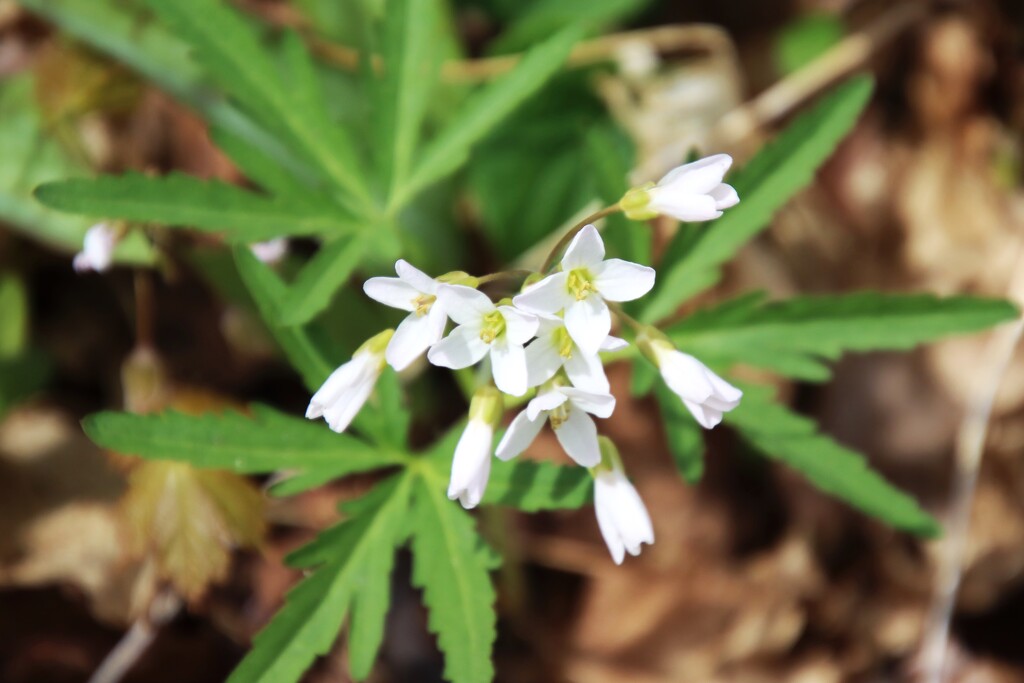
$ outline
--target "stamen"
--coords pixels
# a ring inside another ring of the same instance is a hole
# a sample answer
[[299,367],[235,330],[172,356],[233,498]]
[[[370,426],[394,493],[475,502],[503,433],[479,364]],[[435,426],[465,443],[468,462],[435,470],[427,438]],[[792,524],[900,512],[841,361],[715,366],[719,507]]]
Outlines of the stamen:
[[492,311],[484,316],[483,321],[483,325],[480,334],[480,339],[486,343],[489,344],[504,333],[506,328],[506,324],[503,315],[498,311]]
[[596,291],[592,281],[592,277],[588,270],[584,268],[578,268],[570,271],[567,278],[567,287],[570,293],[574,295],[577,301],[586,299],[589,294]]
[[411,301],[414,305],[414,311],[417,316],[421,317],[427,314],[433,304],[437,300],[435,295],[422,294]]

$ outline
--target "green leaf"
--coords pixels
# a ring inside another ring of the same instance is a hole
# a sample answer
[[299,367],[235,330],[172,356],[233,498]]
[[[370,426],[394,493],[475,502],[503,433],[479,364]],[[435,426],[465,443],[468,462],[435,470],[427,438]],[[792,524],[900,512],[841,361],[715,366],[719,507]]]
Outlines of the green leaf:
[[337,207],[331,210],[324,206],[292,199],[272,198],[221,182],[204,180],[176,172],[162,177],[149,177],[134,172],[120,176],[103,176],[93,179],[73,179],[45,184],[36,189],[35,197],[47,207],[97,218],[110,218],[191,227],[202,230],[223,233],[233,241],[256,242],[284,235],[341,234],[359,229],[361,225]]
[[317,390],[334,369],[303,327],[281,325],[279,321],[287,290],[286,286],[270,268],[258,260],[247,246],[238,245],[234,251],[235,262],[242,279],[253,298],[265,323],[292,365],[302,377],[307,388],[311,391]]
[[411,486],[410,476],[402,474],[380,485],[387,495],[378,496],[374,506],[364,509],[358,517],[326,531],[319,537],[329,539],[330,557],[311,575],[289,592],[284,606],[255,638],[253,648],[229,678],[227,683],[292,683],[298,680],[315,659],[329,651],[346,616],[351,612],[350,655],[351,673],[356,680],[363,680],[368,676],[383,636],[395,550],[404,538]]
[[324,245],[299,273],[296,279],[289,288],[282,303],[280,322],[283,325],[300,325],[314,318],[328,307],[337,289],[346,283],[366,252],[370,237],[356,236],[348,238],[342,238]]
[[870,467],[862,455],[839,444],[819,432],[813,421],[793,413],[771,399],[771,388],[747,384],[740,406],[727,415],[727,422],[739,430],[745,440],[767,457],[782,462],[799,471],[815,486],[891,526],[923,536],[935,536],[941,531],[938,523],[909,496],[891,485]]
[[280,68],[255,29],[224,2],[207,0],[181,0],[171,3],[160,0],[147,0],[147,5],[172,31],[192,45],[197,59],[219,86],[241,103],[248,113],[322,172],[325,178],[357,202],[359,209],[367,209],[370,201],[360,162],[350,141],[342,129],[329,119],[318,75],[308,53],[298,37],[290,34],[284,41],[284,68]]
[[765,303],[759,295],[742,297],[694,314],[666,330],[672,341],[685,351],[715,365],[746,364],[769,369],[784,375],[810,381],[824,381],[831,373],[823,361],[837,359],[843,352],[877,350],[902,350],[949,335],[979,331],[1016,318],[1019,311],[1005,300],[965,297],[942,298],[926,294],[901,295],[872,292],[859,292],[847,295],[798,297],[780,302]]
[[233,412],[193,416],[173,411],[143,415],[121,412],[101,412],[88,416],[83,422],[84,431],[99,446],[121,453],[149,459],[166,459],[187,462],[198,467],[226,469],[241,473],[265,473],[280,470],[314,470],[327,467],[337,476],[402,464],[407,458],[400,452],[375,448],[348,434],[335,434],[319,423],[284,414],[264,406],[253,406],[252,417]]
[[669,245],[659,267],[658,284],[643,309],[642,320],[651,322],[671,314],[680,304],[719,279],[719,266],[733,256],[743,245],[768,226],[771,218],[794,194],[810,182],[815,172],[854,125],[872,92],[872,79],[867,76],[858,76],[835,88],[811,109],[798,117],[773,141],[767,145],[741,170],[725,179],[738,191],[741,202],[712,223],[683,226]]
[[483,503],[507,505],[529,512],[557,509],[575,509],[587,504],[592,498],[593,490],[592,479],[586,468],[523,460],[511,461],[494,460]]
[[[616,132],[608,127],[596,127],[588,133],[586,140],[587,161],[595,177],[599,196],[604,206],[609,206],[619,201],[628,189],[628,176],[631,158],[623,154],[622,145]],[[618,256],[633,262],[650,263],[652,259],[652,232],[647,225],[626,219],[622,213],[614,213],[605,219],[607,224],[603,231],[604,238]]]
[[472,147],[482,139],[495,125],[536,92],[558,71],[580,34],[579,28],[572,27],[561,32],[527,52],[519,63],[511,72],[467,99],[459,112],[423,151],[407,182],[393,195],[390,204],[392,209],[402,206],[423,188],[449,174],[465,162]]
[[34,349],[29,349],[17,355],[5,358],[0,358],[0,417],[14,406],[29,397],[43,386],[51,374],[51,364],[46,356]]
[[844,24],[838,16],[827,12],[814,12],[790,21],[780,31],[776,37],[773,53],[774,60],[780,73],[787,75],[804,66],[823,54],[829,49],[841,41],[845,33]]
[[373,394],[353,422],[353,427],[373,442],[380,446],[403,451],[408,447],[408,437],[411,418],[411,414],[404,401],[404,396],[398,373],[387,367],[379,379]]
[[385,15],[386,19],[383,44],[383,76],[375,82],[374,128],[381,181],[389,198],[407,178],[418,141],[429,97],[439,73],[438,53],[432,48],[436,38],[434,0],[389,0]]
[[413,584],[423,590],[424,601],[429,611],[428,627],[437,637],[439,647],[445,656],[445,678],[453,683],[484,683],[492,680],[494,673],[490,652],[496,636],[495,594],[489,575],[486,555],[479,550],[479,539],[472,517],[457,504],[447,499],[445,493],[446,482],[438,470],[428,465],[419,468],[422,475],[416,481],[413,508]]
[[704,443],[702,430],[696,421],[686,408],[679,397],[672,393],[664,383],[656,383],[655,394],[664,425],[668,446],[674,462],[681,476],[691,485],[700,481],[704,472]]
[[527,4],[527,9],[488,47],[492,54],[505,54],[524,50],[567,26],[585,24],[591,32],[635,14],[649,4],[649,0],[542,0]]
[[0,358],[10,357],[22,351],[25,347],[28,337],[28,304],[26,291],[21,279],[12,274],[1,274],[0,279]]

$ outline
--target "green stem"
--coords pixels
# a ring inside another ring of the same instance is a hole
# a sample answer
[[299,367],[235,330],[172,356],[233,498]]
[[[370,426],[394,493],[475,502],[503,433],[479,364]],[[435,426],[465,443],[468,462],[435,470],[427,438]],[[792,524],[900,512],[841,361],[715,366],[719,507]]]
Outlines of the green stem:
[[647,327],[648,326],[634,318],[625,312],[622,306],[618,303],[608,301],[610,302],[606,302],[608,306],[618,317],[631,326],[634,330],[639,331]]
[[535,272],[527,269],[516,269],[514,270],[501,271],[478,277],[477,280],[478,285],[482,285],[491,282],[502,279],[520,278],[527,278]]
[[616,203],[597,212],[585,218],[568,231],[559,241],[550,252],[540,270],[541,273],[546,273],[551,270],[555,262],[574,237],[587,225],[602,218],[617,212],[622,211],[620,205]]

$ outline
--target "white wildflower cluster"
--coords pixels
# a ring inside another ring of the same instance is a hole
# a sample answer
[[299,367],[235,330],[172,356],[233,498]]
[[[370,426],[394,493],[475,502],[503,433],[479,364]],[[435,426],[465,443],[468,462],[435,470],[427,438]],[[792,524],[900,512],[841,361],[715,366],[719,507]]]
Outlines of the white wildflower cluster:
[[[434,279],[403,260],[396,262],[396,277],[375,277],[365,282],[364,292],[376,301],[409,313],[396,329],[382,332],[365,342],[347,363],[337,369],[312,398],[306,416],[312,419],[323,417],[334,431],[344,432],[371,393],[386,364],[403,371],[425,353],[431,364],[457,370],[485,362],[494,381],[478,389],[471,400],[468,422],[455,450],[447,496],[469,509],[479,504],[485,493],[493,454],[505,461],[524,452],[547,423],[569,458],[592,471],[597,522],[614,560],[621,564],[626,552],[637,555],[643,543],[654,543],[653,529],[646,508],[626,475],[614,443],[599,434],[594,418],[609,418],[616,405],[599,353],[625,349],[627,342],[611,335],[614,317],[635,327],[637,345],[704,428],[713,428],[739,401],[742,393],[690,355],[680,352],[656,329],[636,323],[622,312],[618,304],[638,299],[654,288],[655,272],[651,267],[605,256],[605,246],[596,227],[586,224],[574,234],[555,272],[530,276],[524,289],[512,298],[495,301],[477,287],[487,280],[456,271]],[[674,169],[659,185],[631,190],[616,207],[632,217],[647,218],[664,213],[685,220],[710,220],[738,201],[734,190],[720,181],[732,160],[723,154]],[[505,396],[522,397],[534,389],[536,393],[512,421],[495,448],[495,435],[505,410]],[[449,319],[455,326],[445,335]]]

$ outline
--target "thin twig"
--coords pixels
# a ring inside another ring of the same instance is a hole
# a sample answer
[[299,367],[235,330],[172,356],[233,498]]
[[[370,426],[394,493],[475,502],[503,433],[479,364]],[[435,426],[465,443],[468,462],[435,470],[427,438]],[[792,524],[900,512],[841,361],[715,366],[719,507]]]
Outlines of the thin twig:
[[[929,683],[941,683],[947,679],[946,662],[950,625],[963,572],[963,558],[970,526],[970,518],[982,458],[995,398],[1024,331],[1024,318],[993,332],[982,358],[984,364],[969,398],[957,438],[954,489],[938,566],[936,591],[917,660],[920,680]],[[1024,304],[1024,245],[1018,244],[1017,259],[1007,297],[1019,305]]]
[[712,131],[711,138],[718,147],[730,148],[744,141],[755,132],[778,120],[837,80],[863,66],[883,47],[927,15],[928,3],[913,1],[896,3],[885,13],[863,29],[845,38],[810,63],[772,85],[756,97],[723,116]]
[[180,610],[182,603],[180,598],[171,591],[165,591],[155,597],[147,614],[135,620],[129,629],[90,678],[88,683],[117,683],[132,669],[154,640],[160,628],[172,619]]

